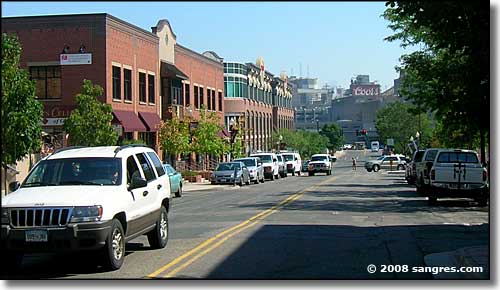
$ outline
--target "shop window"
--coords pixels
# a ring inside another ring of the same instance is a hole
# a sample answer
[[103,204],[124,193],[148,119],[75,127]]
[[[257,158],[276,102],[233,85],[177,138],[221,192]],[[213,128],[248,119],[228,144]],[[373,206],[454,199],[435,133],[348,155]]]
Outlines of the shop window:
[[36,90],[35,94],[37,98],[42,99],[58,99],[62,97],[61,80],[61,66],[42,66],[38,67],[30,67],[30,78],[36,82]]
[[148,73],[148,93],[149,103],[151,104],[155,104],[155,76],[153,75],[149,75]]
[[127,101],[132,101],[132,71],[128,69],[124,69],[124,99]]
[[145,103],[146,101],[146,74],[140,72],[139,75],[139,101]]

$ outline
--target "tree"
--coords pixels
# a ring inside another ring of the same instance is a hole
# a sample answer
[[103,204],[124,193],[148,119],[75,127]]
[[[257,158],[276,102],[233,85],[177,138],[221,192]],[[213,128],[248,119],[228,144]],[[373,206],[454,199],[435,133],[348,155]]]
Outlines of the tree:
[[470,132],[470,136],[479,136],[482,160],[484,163],[486,138],[489,138],[489,110],[490,106],[489,97],[489,31],[490,9],[486,4],[478,1],[471,1],[462,3],[450,1],[443,2],[423,1],[388,1],[384,17],[392,23],[388,26],[394,30],[395,34],[386,38],[387,41],[401,40],[403,48],[410,45],[424,45],[419,51],[401,57],[402,65],[397,69],[405,71],[402,85],[401,94],[406,98],[413,101],[422,110],[430,110],[434,112],[436,117],[446,129]]
[[220,124],[220,119],[216,112],[212,112],[208,113],[203,105],[200,111],[200,118],[197,125],[196,129],[192,133],[192,137],[191,150],[198,154],[210,154],[220,156],[224,153],[225,146],[224,145],[224,140],[217,135],[224,129]]
[[69,117],[65,120],[64,129],[68,134],[72,145],[89,146],[108,146],[117,144],[118,136],[111,124],[113,118],[111,105],[102,103],[96,99],[103,94],[103,88],[98,85],[94,86],[90,80],[84,80],[81,93],[75,97],[77,105],[76,109],[72,111]]
[[345,143],[344,137],[343,136],[341,127],[339,126],[335,123],[331,123],[329,124],[325,124],[322,128],[320,132],[321,135],[327,137],[329,141],[329,149],[335,151]]
[[430,144],[432,133],[430,118],[424,113],[416,115],[410,111],[415,108],[412,104],[400,102],[394,102],[379,110],[377,113],[375,126],[380,137],[384,141],[390,138],[394,139],[394,143],[395,151],[405,153],[408,151],[407,145],[410,141],[410,137],[415,137],[417,130],[420,135],[420,147],[425,148]]
[[[22,49],[16,36],[13,36],[2,33],[2,105],[1,109],[2,129],[1,135],[2,143],[2,166],[7,173],[7,165],[14,164],[31,152],[39,150],[41,145],[41,127],[40,123],[43,117],[43,106],[35,97],[36,86],[34,82],[30,80],[29,74],[24,70],[20,68],[20,58]],[[5,175],[4,180],[8,180]]]
[[322,135],[317,132],[311,132],[303,130],[298,130],[294,131],[286,129],[282,129],[275,133],[274,133],[272,138],[275,145],[278,141],[280,136],[282,136],[282,143],[285,143],[288,150],[298,151],[299,153],[304,159],[309,157],[314,154],[322,153],[329,145],[328,138]]
[[190,152],[190,135],[189,133],[190,119],[183,121],[179,120],[175,115],[173,118],[165,121],[160,124],[159,131],[159,138],[160,148],[166,151],[168,154],[176,156],[179,154],[185,154]]

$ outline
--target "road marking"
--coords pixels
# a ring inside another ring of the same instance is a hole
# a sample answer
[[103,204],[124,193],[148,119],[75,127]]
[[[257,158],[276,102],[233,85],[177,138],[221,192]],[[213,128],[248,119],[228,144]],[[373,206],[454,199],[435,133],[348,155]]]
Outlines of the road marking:
[[[166,274],[166,277],[171,277],[180,271],[193,263],[200,258],[213,250],[233,236],[251,227],[272,214],[285,205],[297,199],[305,193],[305,192],[310,191],[325,183],[335,180],[339,176],[334,176],[315,185],[305,189],[290,196],[276,205],[255,215],[239,224],[221,232],[214,236],[206,240],[194,248],[173,260],[169,263],[150,274],[145,277],[148,278],[156,278],[161,273],[171,269],[185,259],[193,255],[193,257],[177,268]],[[205,250],[204,249],[217,240],[218,238],[220,240]]]

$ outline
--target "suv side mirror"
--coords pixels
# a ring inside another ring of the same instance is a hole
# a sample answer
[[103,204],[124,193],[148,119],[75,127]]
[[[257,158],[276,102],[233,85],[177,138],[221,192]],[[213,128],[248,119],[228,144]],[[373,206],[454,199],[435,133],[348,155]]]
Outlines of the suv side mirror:
[[134,174],[132,177],[131,183],[129,187],[129,191],[130,190],[147,186],[147,182],[145,178],[143,178],[138,175]]
[[298,161],[298,159],[299,158],[295,157],[295,161]]
[[9,185],[9,189],[11,193],[12,192],[16,190],[20,187],[20,183],[17,181],[13,182],[12,181]]
[[273,162],[277,162],[277,159],[273,159]]
[[257,164],[258,166],[262,166],[262,162],[258,162]]

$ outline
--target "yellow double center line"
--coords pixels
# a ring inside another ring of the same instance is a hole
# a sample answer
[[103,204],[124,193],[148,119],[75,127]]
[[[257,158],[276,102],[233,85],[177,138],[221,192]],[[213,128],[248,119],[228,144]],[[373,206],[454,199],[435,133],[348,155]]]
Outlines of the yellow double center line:
[[[197,260],[221,245],[226,241],[237,234],[255,225],[259,222],[275,212],[281,207],[297,199],[306,192],[314,189],[320,185],[332,181],[339,176],[335,176],[324,181],[314,186],[305,189],[290,196],[276,205],[250,218],[235,226],[223,231],[212,237],[206,240],[194,248],[173,260],[169,263],[147,276],[147,278],[157,278],[159,274],[169,271],[163,278],[170,278],[175,276],[180,271],[192,264]],[[186,260],[183,264],[172,270],[175,266],[184,260]]]

